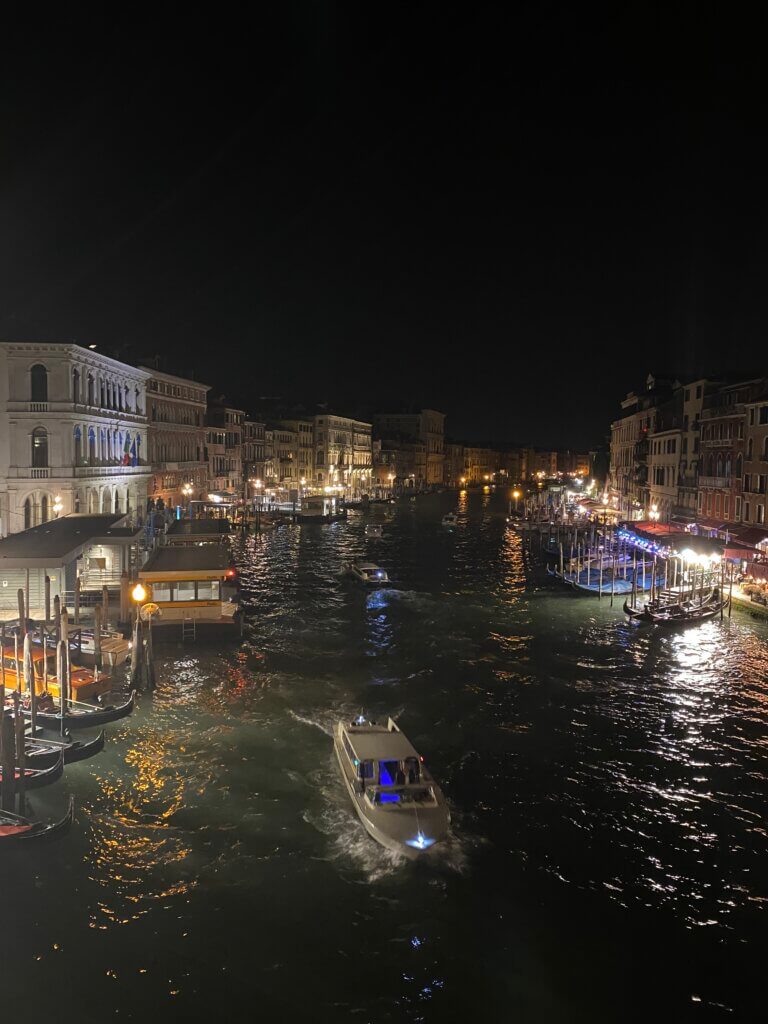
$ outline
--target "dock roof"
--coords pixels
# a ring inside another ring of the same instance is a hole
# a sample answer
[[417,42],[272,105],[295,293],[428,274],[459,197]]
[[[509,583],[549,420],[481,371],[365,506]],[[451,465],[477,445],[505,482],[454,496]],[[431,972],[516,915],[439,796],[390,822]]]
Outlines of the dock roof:
[[199,571],[212,572],[220,570],[222,575],[231,567],[231,561],[227,550],[217,545],[201,546],[169,546],[156,548],[140,571],[141,576],[150,573]]
[[10,535],[0,540],[0,568],[16,569],[21,568],[52,568],[67,565],[92,544],[130,544],[142,533],[140,528],[127,525],[127,516],[123,514],[100,514],[72,513],[24,531]]
[[228,535],[231,531],[231,526],[228,520],[224,519],[200,518],[202,519],[186,519],[174,520],[167,530],[168,536],[217,536]]

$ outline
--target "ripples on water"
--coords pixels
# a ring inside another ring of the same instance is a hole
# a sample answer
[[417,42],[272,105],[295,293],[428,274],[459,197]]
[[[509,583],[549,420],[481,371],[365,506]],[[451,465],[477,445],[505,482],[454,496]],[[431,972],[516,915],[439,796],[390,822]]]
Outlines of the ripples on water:
[[[676,1014],[727,1013],[745,1007],[765,925],[767,628],[742,616],[667,634],[626,623],[620,609],[558,589],[504,523],[502,501],[478,494],[459,497],[459,527],[444,531],[438,520],[456,498],[447,494],[370,513],[386,527],[383,541],[366,540],[360,514],[334,525],[286,528],[262,540],[246,539],[237,551],[248,621],[238,647],[158,645],[159,687],[127,722],[112,728],[107,751],[94,761],[68,768],[67,781],[79,804],[73,835],[51,850],[14,851],[1,862],[7,921],[15,921],[14,966],[27,985],[78,983],[82,1019],[98,1019],[118,1000],[125,1016],[180,1012],[190,1018],[250,991],[265,1013],[298,1020],[430,1020],[475,1019],[479,997],[487,1020],[611,1020],[646,1014],[655,987],[668,990]],[[374,715],[396,714],[446,790],[452,807],[453,839],[416,866],[379,847],[364,834],[338,777],[331,742],[332,724],[363,709]],[[394,587],[367,593],[339,575],[343,562],[365,554],[387,567]],[[56,788],[33,797],[40,814],[59,814],[63,797]]]

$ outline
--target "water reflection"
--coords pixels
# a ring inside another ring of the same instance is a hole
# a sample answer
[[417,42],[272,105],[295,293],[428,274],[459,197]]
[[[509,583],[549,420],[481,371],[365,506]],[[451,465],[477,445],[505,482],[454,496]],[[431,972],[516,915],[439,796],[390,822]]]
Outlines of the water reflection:
[[[756,964],[766,902],[761,879],[766,850],[767,629],[740,617],[667,633],[627,624],[619,606],[578,597],[550,581],[505,522],[507,495],[474,491],[432,496],[369,515],[386,524],[382,541],[366,540],[362,513],[330,526],[292,527],[236,544],[247,614],[242,645],[158,644],[158,691],[143,696],[135,716],[111,732],[105,754],[66,773],[79,805],[77,829],[57,850],[59,873],[49,880],[40,853],[13,862],[14,884],[4,887],[9,912],[23,930],[18,947],[42,955],[79,925],[104,939],[88,948],[89,962],[112,986],[127,1014],[140,1012],[135,979],[148,963],[134,951],[155,948],[165,998],[181,998],[196,985],[210,995],[205,1009],[220,1007],[221,977],[233,996],[257,990],[270,1008],[287,1001],[301,1020],[302,998],[311,999],[317,1021],[338,1019],[341,1004],[368,1019],[450,1019],[455,1006],[486,1007],[489,1019],[505,1019],[510,967],[531,981],[526,1005],[541,1008],[551,969],[567,990],[561,1020],[577,1005],[584,1019],[598,1019],[616,933],[631,937],[651,917],[658,943],[674,928],[682,960],[694,956],[679,935],[701,934],[720,958],[731,941]],[[395,714],[429,763],[452,802],[453,838],[422,865],[412,864],[374,844],[361,827],[338,776],[330,737],[335,722],[362,709],[375,716]],[[395,586],[370,593],[339,575],[345,560],[371,556],[391,573]],[[322,923],[316,969],[308,970],[297,936],[306,934],[307,921]],[[588,935],[594,951],[575,980],[570,960]],[[79,949],[55,951],[69,977],[77,977]],[[38,810],[56,809],[54,790],[35,798]],[[442,529],[441,515],[458,506],[457,529]],[[729,1003],[719,991],[700,996],[705,1003]],[[122,964],[136,967],[128,982]]]

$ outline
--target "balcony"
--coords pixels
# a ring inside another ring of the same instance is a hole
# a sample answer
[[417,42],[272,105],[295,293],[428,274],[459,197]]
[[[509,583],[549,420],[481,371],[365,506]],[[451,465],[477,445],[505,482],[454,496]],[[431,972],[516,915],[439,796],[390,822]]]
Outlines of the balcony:
[[48,413],[48,401],[41,402],[31,401],[29,404],[29,411],[35,413]]
[[728,477],[710,476],[699,476],[699,487],[707,489],[730,489],[730,480]]
[[[128,476],[130,477],[144,475],[150,473],[150,467],[146,465],[129,466],[117,464],[103,466],[93,466],[89,465],[73,467],[72,474],[77,478],[94,478],[115,476],[124,477]],[[69,475],[69,469],[62,471],[62,475]]]

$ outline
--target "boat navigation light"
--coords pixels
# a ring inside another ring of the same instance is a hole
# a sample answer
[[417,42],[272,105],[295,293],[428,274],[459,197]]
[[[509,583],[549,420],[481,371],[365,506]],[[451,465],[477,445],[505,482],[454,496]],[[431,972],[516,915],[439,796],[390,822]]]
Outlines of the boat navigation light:
[[363,725],[366,721],[365,716],[361,713],[355,720],[355,724],[359,725]]
[[425,836],[420,829],[414,839],[406,840],[406,844],[416,849],[423,850],[428,848],[434,844],[435,840]]

